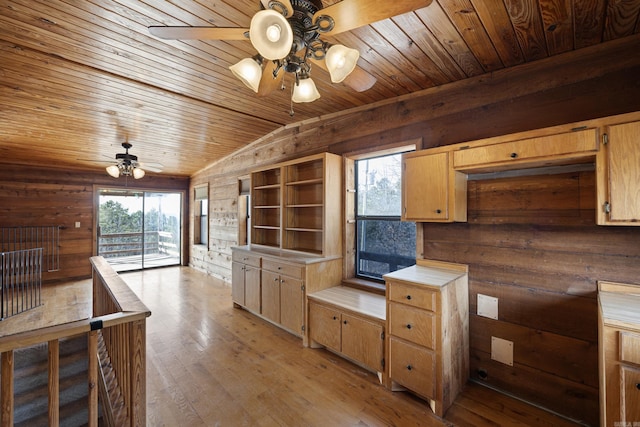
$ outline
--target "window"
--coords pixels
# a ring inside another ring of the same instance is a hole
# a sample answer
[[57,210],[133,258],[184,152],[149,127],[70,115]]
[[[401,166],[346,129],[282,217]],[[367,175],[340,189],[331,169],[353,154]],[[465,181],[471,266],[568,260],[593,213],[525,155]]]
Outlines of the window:
[[355,210],[356,236],[355,273],[356,277],[378,280],[382,280],[382,275],[415,264],[416,242],[416,223],[400,221],[401,211],[401,153],[376,157],[359,159],[355,163]]
[[208,185],[194,188],[194,197],[195,201],[194,212],[194,244],[199,245],[204,245],[208,246],[208,230],[209,226],[208,221]]

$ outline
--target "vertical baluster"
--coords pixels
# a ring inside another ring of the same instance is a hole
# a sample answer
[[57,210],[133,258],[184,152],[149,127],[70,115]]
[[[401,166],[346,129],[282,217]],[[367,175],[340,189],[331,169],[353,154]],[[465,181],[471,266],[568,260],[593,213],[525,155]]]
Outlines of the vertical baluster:
[[59,426],[59,357],[59,339],[48,341],[48,414],[49,426],[55,427]]
[[88,395],[88,427],[98,427],[98,345],[98,330],[93,330],[88,333]]

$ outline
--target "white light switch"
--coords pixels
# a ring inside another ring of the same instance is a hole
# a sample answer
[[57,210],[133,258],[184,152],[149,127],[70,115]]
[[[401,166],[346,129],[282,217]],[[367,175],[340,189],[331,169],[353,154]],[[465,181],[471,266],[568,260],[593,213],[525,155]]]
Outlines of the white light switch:
[[477,294],[477,315],[494,319],[498,320],[498,298],[488,296],[481,294]]
[[79,221],[76,221],[75,224],[75,228],[80,228],[81,224]]
[[513,367],[513,343],[514,342],[495,337],[492,337],[491,346],[491,359],[505,364]]

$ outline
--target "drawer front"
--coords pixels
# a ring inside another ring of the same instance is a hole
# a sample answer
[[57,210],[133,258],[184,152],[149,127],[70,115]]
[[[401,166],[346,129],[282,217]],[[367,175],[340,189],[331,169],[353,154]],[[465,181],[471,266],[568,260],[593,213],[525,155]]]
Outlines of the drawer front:
[[284,263],[277,260],[267,258],[263,258],[262,263],[262,268],[267,270],[299,279],[303,279],[303,271],[304,267],[300,265]]
[[580,131],[521,140],[454,151],[454,169],[469,169],[473,167],[514,163],[523,163],[565,155],[596,152],[598,146],[596,129],[588,129]]
[[389,311],[388,315],[389,323],[389,333],[393,335],[414,343],[431,349],[435,349],[435,329],[436,323],[434,313],[392,302],[389,306]]
[[624,362],[640,365],[640,334],[629,332],[620,332],[620,360]]
[[434,399],[436,386],[435,357],[434,353],[427,349],[403,341],[392,336],[390,337],[389,364],[389,375],[392,380],[427,398]]
[[389,296],[389,300],[436,312],[436,292],[426,289],[419,288],[415,286],[406,285],[401,283],[389,282],[388,288]]
[[242,263],[250,266],[257,267],[261,267],[261,256],[241,251],[233,251],[232,256],[233,261]]

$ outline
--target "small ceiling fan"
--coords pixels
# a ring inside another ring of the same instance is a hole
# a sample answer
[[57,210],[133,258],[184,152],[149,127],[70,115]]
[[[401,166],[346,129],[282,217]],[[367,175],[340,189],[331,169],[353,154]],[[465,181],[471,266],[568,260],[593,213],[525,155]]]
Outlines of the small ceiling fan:
[[261,10],[254,15],[248,28],[168,26],[152,26],[148,28],[152,35],[166,39],[250,40],[258,54],[250,58],[245,58],[230,67],[233,74],[260,96],[267,95],[278,86],[278,75],[293,74],[295,81],[292,96],[292,102],[312,102],[321,96],[310,77],[311,63],[328,71],[334,84],[341,82],[359,92],[369,89],[377,81],[374,77],[356,65],[359,55],[359,51],[340,45],[333,45],[320,39],[320,35],[331,36],[398,15],[428,6],[433,0],[344,0],[324,8],[321,0],[261,0]]
[[116,163],[111,165],[106,168],[107,173],[112,177],[117,178],[121,175],[126,176],[132,176],[136,179],[139,179],[145,176],[145,169],[154,172],[160,172],[162,169],[162,165],[158,163],[144,163],[138,162],[137,156],[129,153],[129,149],[133,146],[128,142],[122,143],[122,147],[125,148],[125,153],[117,153],[115,157]]

